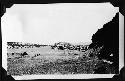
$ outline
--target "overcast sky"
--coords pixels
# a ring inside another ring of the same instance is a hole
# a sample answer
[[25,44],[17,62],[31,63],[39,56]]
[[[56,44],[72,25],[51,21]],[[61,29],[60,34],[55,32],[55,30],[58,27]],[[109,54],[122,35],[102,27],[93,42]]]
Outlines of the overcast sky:
[[103,4],[98,4],[92,3],[94,4],[89,4],[85,3],[87,4],[57,4],[59,5],[53,4],[49,5],[45,5],[31,4],[33,5],[28,4],[24,5],[25,4],[19,4],[15,5],[7,10],[6,14],[2,17],[2,33],[4,37],[2,38],[8,41],[20,41],[36,43],[51,44],[55,43],[56,42],[63,41],[72,43],[87,42],[91,42],[92,35],[100,28],[106,23],[112,20],[112,19],[118,11],[118,9],[107,3]]

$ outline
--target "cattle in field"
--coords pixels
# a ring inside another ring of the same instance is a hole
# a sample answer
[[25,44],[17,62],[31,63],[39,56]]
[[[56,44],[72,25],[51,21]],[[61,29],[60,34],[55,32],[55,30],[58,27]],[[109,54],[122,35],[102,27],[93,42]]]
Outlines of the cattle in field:
[[69,53],[67,54],[72,53],[73,53],[73,49],[75,52],[75,50],[80,52],[84,52],[89,49],[88,48],[89,45],[73,45],[69,43],[63,42],[58,42],[60,43],[55,43],[55,45],[50,47],[53,49],[64,50],[64,53]]
[[79,50],[77,51],[85,52],[88,48],[89,45],[75,45],[74,50]]
[[60,43],[55,43],[53,47],[52,45],[52,49],[65,50],[69,50],[72,45],[70,43],[62,42],[58,42]]
[[72,45],[67,48],[70,50],[75,50],[75,46],[73,45]]
[[41,54],[35,54],[34,57],[36,57],[40,55]]
[[24,57],[28,55],[26,52],[22,52],[24,53],[21,53],[21,57]]
[[52,49],[56,49],[55,48],[59,50],[66,50],[64,49],[71,50],[76,50],[80,51],[83,50],[87,50],[89,45],[73,45],[69,43],[61,42],[57,43],[56,43],[52,46],[51,47]]
[[75,50],[81,51],[80,50],[80,46],[78,45],[76,45],[74,49]]

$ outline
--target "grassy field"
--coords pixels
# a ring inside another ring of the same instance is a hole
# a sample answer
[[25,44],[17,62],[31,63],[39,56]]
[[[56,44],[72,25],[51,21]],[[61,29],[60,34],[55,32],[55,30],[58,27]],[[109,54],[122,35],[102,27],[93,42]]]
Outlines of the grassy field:
[[[45,47],[41,48],[37,48],[30,50],[32,49],[29,49],[25,50],[28,54],[28,56],[24,57],[16,58],[20,56],[19,53],[20,55],[19,51],[22,52],[22,51],[24,52],[24,50],[20,50],[16,49],[16,51],[11,49],[11,53],[10,50],[8,51],[7,66],[7,71],[8,75],[25,75],[48,74],[90,74],[94,73],[95,65],[100,62],[99,61],[96,55],[94,55],[91,57],[87,56],[91,53],[92,50],[89,50],[85,52],[74,51],[70,51],[70,53],[67,52],[69,51],[59,50],[55,50],[48,48]],[[40,53],[40,55],[35,57],[33,56],[38,53]],[[11,55],[12,52],[16,52],[15,53],[14,55]],[[16,55],[16,53],[17,51],[18,53],[18,55]],[[42,50],[44,51],[41,51]]]

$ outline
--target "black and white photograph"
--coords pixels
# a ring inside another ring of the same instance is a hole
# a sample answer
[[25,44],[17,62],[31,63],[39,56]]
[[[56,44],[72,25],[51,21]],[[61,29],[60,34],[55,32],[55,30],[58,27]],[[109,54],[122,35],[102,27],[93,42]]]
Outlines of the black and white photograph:
[[45,78],[44,76],[49,76],[47,78],[51,78],[51,76],[55,76],[55,78],[71,78],[84,78],[83,74],[84,75],[93,75],[89,77],[92,78],[96,75],[104,76],[110,77],[108,76],[115,74],[119,74],[119,70],[123,65],[123,52],[120,52],[120,49],[124,49],[119,44],[121,40],[123,44],[123,38],[119,36],[119,32],[123,32],[122,27],[120,30],[119,23],[119,8],[114,6],[109,3],[71,3],[64,3],[60,4],[16,4],[6,10],[6,12],[1,19],[2,35],[2,44],[3,48],[2,57],[2,65],[7,69],[7,74],[16,77],[24,77],[24,79],[30,79],[34,77],[27,77],[24,76],[38,76],[41,78]]

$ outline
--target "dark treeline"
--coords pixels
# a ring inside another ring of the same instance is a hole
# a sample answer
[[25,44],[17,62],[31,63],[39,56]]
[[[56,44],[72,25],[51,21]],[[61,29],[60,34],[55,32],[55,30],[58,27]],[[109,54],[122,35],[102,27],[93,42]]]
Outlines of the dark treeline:
[[[89,47],[90,48],[96,48],[98,47],[103,46],[105,47],[101,50],[99,56],[98,54],[99,59],[105,59],[114,63],[112,65],[113,67],[114,65],[117,70],[116,73],[118,73],[119,61],[119,15],[117,12],[116,15],[112,20],[113,21],[109,22],[103,26],[104,27],[100,29],[94,34],[93,34],[92,38],[92,42]],[[113,56],[109,56],[112,54],[113,54]]]

